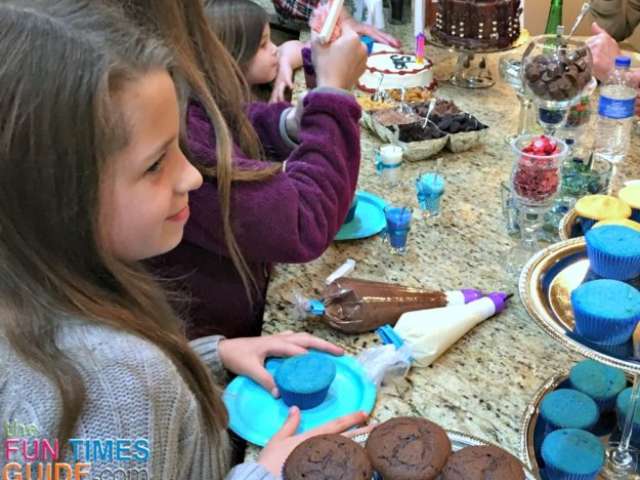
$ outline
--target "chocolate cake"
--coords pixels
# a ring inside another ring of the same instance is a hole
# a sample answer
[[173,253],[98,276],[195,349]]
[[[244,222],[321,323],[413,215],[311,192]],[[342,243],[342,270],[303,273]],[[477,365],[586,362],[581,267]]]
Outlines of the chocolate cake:
[[416,417],[397,417],[379,425],[370,433],[366,445],[366,450],[374,468],[383,480],[434,480],[439,476],[451,453],[451,443],[445,431],[439,426],[425,419]]
[[495,446],[474,446],[465,448],[454,453],[449,459],[442,473],[442,480],[525,480],[525,476],[522,463],[509,453]]
[[370,480],[373,473],[371,464],[363,448],[351,439],[337,434],[326,434],[309,438],[295,448],[284,463],[282,480]]
[[436,8],[436,21],[431,31],[435,39],[445,45],[464,48],[471,50],[506,48],[518,39],[520,35],[520,22],[521,4],[520,0],[440,0]]

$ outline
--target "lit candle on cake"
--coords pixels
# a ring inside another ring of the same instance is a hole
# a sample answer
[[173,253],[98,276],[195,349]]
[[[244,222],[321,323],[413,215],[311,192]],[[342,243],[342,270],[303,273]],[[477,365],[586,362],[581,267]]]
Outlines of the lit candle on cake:
[[416,51],[417,63],[421,64],[424,63],[425,49],[425,38],[424,34],[425,16],[425,7],[424,0],[414,0],[414,33],[416,40]]

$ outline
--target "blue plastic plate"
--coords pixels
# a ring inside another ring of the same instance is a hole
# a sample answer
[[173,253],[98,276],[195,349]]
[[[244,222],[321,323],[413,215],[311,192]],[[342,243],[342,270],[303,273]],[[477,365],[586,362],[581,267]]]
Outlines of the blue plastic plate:
[[384,207],[388,204],[381,198],[368,192],[360,191],[355,194],[358,201],[354,218],[351,222],[344,224],[339,231],[335,238],[336,241],[340,241],[360,239],[366,238],[380,233],[386,227],[386,220],[384,214]]
[[[259,446],[264,446],[282,426],[287,418],[288,408],[281,399],[274,399],[269,392],[247,377],[238,376],[228,385],[222,397],[229,412],[231,430],[245,440]],[[325,401],[317,407],[301,411],[301,422],[298,433],[307,431],[342,416],[358,411],[371,412],[375,404],[376,392],[375,386],[366,376],[364,371],[355,358],[348,356],[335,357],[325,353],[319,353],[333,359],[336,364],[336,375]],[[273,375],[283,359],[273,358],[266,361],[266,368]]]

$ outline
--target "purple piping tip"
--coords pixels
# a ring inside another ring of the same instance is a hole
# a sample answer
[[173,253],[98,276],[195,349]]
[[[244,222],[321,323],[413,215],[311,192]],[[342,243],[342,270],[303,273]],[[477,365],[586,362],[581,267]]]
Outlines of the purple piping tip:
[[491,299],[495,306],[495,314],[502,312],[506,308],[506,304],[511,295],[504,292],[492,292],[486,296]]
[[465,304],[467,304],[483,297],[484,295],[480,290],[474,289],[462,289],[461,291],[463,295]]

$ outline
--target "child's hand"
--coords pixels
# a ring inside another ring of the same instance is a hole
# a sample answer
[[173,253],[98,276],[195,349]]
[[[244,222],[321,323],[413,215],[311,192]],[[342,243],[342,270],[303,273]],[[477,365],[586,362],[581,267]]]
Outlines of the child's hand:
[[321,45],[317,38],[311,42],[313,61],[316,71],[317,85],[350,90],[355,84],[366,68],[367,54],[366,48],[358,36],[352,29],[345,25],[341,37],[327,45]]
[[286,97],[285,93],[287,88],[293,91],[293,69],[288,61],[280,61],[279,66],[278,73],[274,82],[273,89],[270,99],[270,102],[279,102],[286,101]]
[[[300,423],[300,410],[296,407],[289,408],[289,415],[285,423],[278,433],[273,437],[262,451],[257,461],[278,478],[281,476],[283,464],[291,452],[301,443],[305,440],[314,436],[325,434],[332,434],[341,433],[356,425],[364,423],[368,416],[363,412],[358,412],[341,417],[333,421],[302,434],[294,435]],[[370,431],[373,426],[355,431],[345,433],[345,436],[352,436]]]
[[218,347],[218,353],[225,368],[238,375],[246,375],[277,397],[279,394],[272,376],[264,367],[266,357],[288,357],[307,353],[307,349],[313,349],[323,351],[335,355],[340,355],[344,353],[341,348],[319,338],[306,333],[284,332],[280,334],[267,336],[220,340]]

